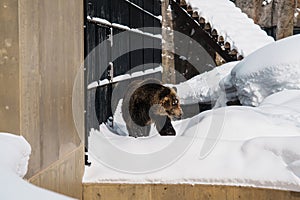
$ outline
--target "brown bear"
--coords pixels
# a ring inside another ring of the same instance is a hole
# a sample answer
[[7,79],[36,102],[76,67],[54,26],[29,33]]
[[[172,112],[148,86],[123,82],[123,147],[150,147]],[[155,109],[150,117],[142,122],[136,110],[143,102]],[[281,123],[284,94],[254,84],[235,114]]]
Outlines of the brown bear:
[[126,123],[127,131],[128,129],[129,136],[138,137],[149,136],[151,123],[155,123],[156,128],[160,135],[176,135],[175,129],[173,127],[170,120],[176,119],[180,119],[182,115],[182,110],[176,92],[173,88],[166,87],[162,85],[160,81],[156,79],[146,79],[144,80],[140,80],[134,81],[129,85],[127,90],[124,96],[122,106],[122,114],[123,118]]

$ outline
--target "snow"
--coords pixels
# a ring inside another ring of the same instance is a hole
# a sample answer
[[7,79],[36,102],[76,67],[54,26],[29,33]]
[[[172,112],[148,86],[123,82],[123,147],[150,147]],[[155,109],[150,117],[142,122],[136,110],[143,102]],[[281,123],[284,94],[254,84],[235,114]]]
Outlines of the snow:
[[228,87],[226,88],[234,87],[237,89],[238,97],[240,101],[243,105],[258,106],[263,100],[265,98],[271,94],[287,89],[300,89],[300,58],[299,53],[300,35],[296,35],[277,41],[262,48],[256,51],[244,59],[236,65],[229,76],[224,79],[222,83]]
[[[140,34],[142,35],[151,37],[157,39],[162,39],[162,35],[160,34],[154,34],[147,32],[150,29],[146,27],[137,29],[138,28],[131,28],[125,25],[120,24],[116,23],[112,23],[105,19],[100,18],[96,17],[87,16],[88,21],[89,21],[107,26],[114,28],[115,28]],[[157,17],[160,18],[161,18],[161,16]]]
[[23,137],[7,133],[0,133],[0,183],[1,187],[0,192],[0,199],[3,200],[32,199],[31,200],[39,199],[52,200],[71,200],[72,198],[67,197],[35,186],[22,179],[27,171],[28,162],[31,151],[31,148],[28,142]]
[[[299,175],[300,169],[300,123],[300,90],[287,90],[270,96],[258,107],[225,107],[201,113],[193,118],[174,122],[175,129],[178,133],[176,137],[163,137],[152,133],[151,137],[145,138],[134,138],[114,135],[103,123],[100,127],[101,132],[92,129],[89,141],[90,159],[92,166],[86,168],[83,181],[87,183],[138,183],[203,184],[249,186],[287,190],[300,191],[300,179]],[[118,107],[115,119],[115,125],[120,132],[127,132]],[[218,135],[210,131],[219,124]],[[215,143],[206,151],[205,145],[210,142]],[[144,159],[156,155],[155,159]],[[174,154],[169,154],[171,149]]]
[[3,169],[1,165],[0,170],[0,178],[1,176],[0,183],[1,187],[0,194],[0,199],[3,200],[17,200],[21,199],[40,200],[40,199],[47,200],[69,200],[74,199],[43,189],[35,186],[27,182],[11,171]]
[[262,3],[263,6],[265,6],[271,3],[273,1],[271,0],[264,0]]
[[176,87],[182,103],[191,103],[201,101],[224,99],[224,89],[236,88],[236,93],[243,104],[252,106],[224,106],[203,112],[191,118],[172,122],[177,133],[176,137],[158,135],[154,126],[151,127],[151,133],[149,137],[139,138],[128,137],[126,127],[121,114],[121,100],[114,115],[114,128],[109,127],[104,124],[100,124],[100,130],[91,130],[89,140],[89,158],[92,163],[92,167],[86,167],[83,182],[88,183],[147,183],[229,185],[287,190],[300,192],[300,90],[299,86],[300,74],[299,57],[296,52],[300,36],[295,36],[275,42],[259,49],[239,62],[229,63],[177,85],[167,85]]
[[31,148],[29,144],[22,136],[18,136],[7,133],[1,133],[0,131],[0,149],[1,147],[0,155],[1,159],[0,160],[0,165],[7,168],[16,174],[20,177],[24,177],[27,171],[27,169],[29,157],[31,153]]
[[142,71],[135,72],[131,74],[125,74],[114,77],[113,77],[112,81],[110,81],[107,79],[100,80],[98,81],[94,81],[90,83],[87,87],[87,89],[92,89],[97,87],[106,85],[110,83],[114,83],[127,80],[138,77],[147,75],[154,74],[160,72],[164,71],[163,70],[162,66],[158,66],[158,67],[153,68]]
[[189,104],[201,102],[213,102],[217,100],[220,95],[221,91],[219,84],[220,80],[229,75],[232,69],[239,61],[234,61],[236,62],[231,62],[224,64],[221,66],[217,67],[212,70],[196,76],[184,82],[175,85],[169,84],[165,85],[171,87],[175,87],[180,98],[180,102],[183,104]]
[[234,3],[228,0],[188,0],[187,2],[192,6],[193,10],[198,11],[199,15],[211,24],[212,28],[217,30],[218,34],[224,36],[225,42],[229,42],[231,44],[231,48],[237,50],[239,54],[245,57],[256,50],[270,43],[274,42],[273,38],[268,36],[258,25],[254,24],[253,20],[247,17],[247,15],[234,5]]

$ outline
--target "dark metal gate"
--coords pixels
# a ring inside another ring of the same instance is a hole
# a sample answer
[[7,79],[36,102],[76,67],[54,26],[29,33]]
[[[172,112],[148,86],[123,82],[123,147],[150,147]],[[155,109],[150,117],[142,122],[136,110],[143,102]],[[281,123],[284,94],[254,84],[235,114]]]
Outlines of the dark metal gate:
[[[159,68],[161,61],[161,49],[148,48],[136,49],[133,47],[136,43],[145,44],[153,44],[153,46],[161,46],[161,32],[154,28],[150,28],[146,30],[139,31],[135,29],[146,27],[161,27],[161,0],[85,0],[85,69],[85,84],[86,90],[85,95],[86,99],[85,104],[86,115],[85,119],[86,133],[86,137],[92,128],[99,129],[99,124],[106,121],[113,113],[118,99],[111,100],[112,92],[116,85],[121,83],[125,85],[133,79],[129,76],[138,71],[145,72],[146,70]],[[140,76],[161,77],[161,72],[146,74],[140,73]],[[119,78],[126,73],[129,78]],[[121,40],[119,36],[125,32],[129,34],[123,34]]]

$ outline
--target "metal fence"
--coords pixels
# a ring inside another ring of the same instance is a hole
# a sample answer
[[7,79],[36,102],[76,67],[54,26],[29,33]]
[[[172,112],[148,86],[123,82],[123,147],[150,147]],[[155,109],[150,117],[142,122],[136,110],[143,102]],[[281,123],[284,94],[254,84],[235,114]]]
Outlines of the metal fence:
[[[161,32],[153,28],[150,28],[145,31],[139,31],[135,29],[146,27],[162,27],[160,18],[161,12],[161,0],[85,0],[85,62],[85,104],[86,116],[85,115],[86,137],[92,128],[98,129],[100,124],[107,121],[112,115],[118,99],[111,100],[113,89],[118,85],[123,84],[125,87],[133,78],[131,75],[138,71],[144,72],[152,69],[152,73],[140,73],[138,78],[152,77],[161,78],[161,72],[156,70],[161,65],[161,49],[148,48],[136,49],[133,47],[136,43],[147,44],[151,43],[154,46],[161,46]],[[129,78],[117,78],[127,73]],[[118,36],[124,32],[129,33],[122,35],[122,40]]]

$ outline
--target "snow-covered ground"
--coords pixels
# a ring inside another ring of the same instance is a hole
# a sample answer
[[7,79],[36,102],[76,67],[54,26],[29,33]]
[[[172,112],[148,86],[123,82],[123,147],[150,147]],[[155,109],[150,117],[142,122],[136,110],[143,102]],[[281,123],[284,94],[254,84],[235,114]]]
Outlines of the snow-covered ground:
[[234,3],[228,0],[188,0],[187,2],[192,6],[193,10],[198,11],[199,15],[211,24],[212,28],[217,30],[219,35],[221,35],[224,37],[225,41],[230,43],[232,48],[237,50],[240,55],[247,56],[256,50],[270,43],[274,42],[273,38],[268,36],[259,26],[255,24],[253,20],[249,18],[246,14],[242,12],[240,8],[236,7]]
[[[296,55],[300,40],[300,36],[294,36],[269,45],[253,53],[240,62],[227,64],[222,72],[216,70],[194,78],[188,81],[192,85],[187,87],[184,83],[177,85],[178,93],[183,96],[183,101],[203,99],[208,96],[216,98],[227,86],[236,87],[238,96],[242,102],[257,107],[245,106],[238,106],[222,107],[203,112],[191,118],[172,122],[177,132],[177,137],[162,137],[157,134],[155,128],[152,127],[151,136],[144,138],[133,138],[121,135],[126,135],[126,128],[121,115],[120,104],[116,110],[114,127],[113,131],[104,124],[100,125],[100,131],[92,130],[89,139],[89,153],[92,166],[86,168],[83,182],[116,183],[170,183],[207,184],[249,186],[297,191],[300,191],[300,92],[299,88],[300,72],[300,57]],[[207,83],[209,79],[220,81],[220,88],[217,83]],[[248,91],[246,96],[244,91]],[[247,100],[243,101],[244,96]]]
[[0,200],[17,200],[21,199],[40,200],[40,199],[47,200],[70,200],[73,199],[68,197],[43,189],[35,186],[22,179],[27,171],[28,162],[31,151],[31,148],[29,144],[22,136],[18,136],[6,133],[0,133],[0,187]]

